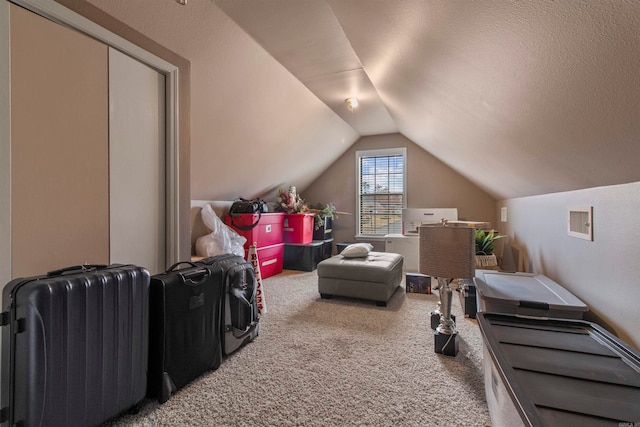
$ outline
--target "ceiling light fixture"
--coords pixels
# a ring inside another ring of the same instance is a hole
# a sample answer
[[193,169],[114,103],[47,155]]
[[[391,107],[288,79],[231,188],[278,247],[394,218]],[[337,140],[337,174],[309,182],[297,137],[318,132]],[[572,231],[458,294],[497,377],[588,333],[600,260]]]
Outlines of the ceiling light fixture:
[[187,0],[176,0],[176,2],[182,5],[186,5],[187,4]]
[[348,109],[352,112],[358,107],[359,103],[358,99],[354,97],[350,97],[344,100],[346,104]]

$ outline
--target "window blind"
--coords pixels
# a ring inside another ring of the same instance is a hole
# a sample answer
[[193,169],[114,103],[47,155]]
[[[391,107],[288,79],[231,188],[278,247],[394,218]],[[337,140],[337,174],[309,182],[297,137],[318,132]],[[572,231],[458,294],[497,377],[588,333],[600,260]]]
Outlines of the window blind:
[[402,210],[405,200],[404,188],[405,164],[404,155],[379,155],[377,156],[361,156],[360,161],[360,191],[359,197],[360,227],[359,234],[366,235],[381,235],[402,233]]

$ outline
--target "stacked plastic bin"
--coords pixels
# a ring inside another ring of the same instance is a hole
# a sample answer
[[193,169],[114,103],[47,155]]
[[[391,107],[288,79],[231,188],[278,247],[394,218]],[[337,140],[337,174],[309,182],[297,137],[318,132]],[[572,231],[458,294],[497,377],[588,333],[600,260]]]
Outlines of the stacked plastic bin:
[[233,216],[228,214],[224,217],[225,223],[247,239],[244,246],[245,250],[245,259],[247,258],[249,246],[255,243],[257,252],[260,269],[261,277],[266,278],[281,273],[283,269],[284,255],[284,213],[263,213],[261,214],[234,214]]
[[284,268],[292,270],[310,271],[315,270],[319,262],[331,256],[332,244],[333,240],[330,219],[325,219],[325,225],[314,232],[314,214],[286,214],[284,221],[284,240],[285,244],[284,253]]
[[324,218],[322,226],[317,229],[316,230],[314,225],[313,238],[314,241],[323,241],[323,249],[322,260],[331,257],[332,253],[333,240],[332,229],[332,225],[333,221],[332,218]]

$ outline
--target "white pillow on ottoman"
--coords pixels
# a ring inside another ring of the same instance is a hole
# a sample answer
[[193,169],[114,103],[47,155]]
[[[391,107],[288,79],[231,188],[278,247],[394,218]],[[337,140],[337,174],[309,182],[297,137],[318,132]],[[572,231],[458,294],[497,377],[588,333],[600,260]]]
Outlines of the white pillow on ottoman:
[[366,257],[373,248],[373,245],[369,243],[355,243],[349,245],[339,253],[342,255],[349,258],[362,257]]

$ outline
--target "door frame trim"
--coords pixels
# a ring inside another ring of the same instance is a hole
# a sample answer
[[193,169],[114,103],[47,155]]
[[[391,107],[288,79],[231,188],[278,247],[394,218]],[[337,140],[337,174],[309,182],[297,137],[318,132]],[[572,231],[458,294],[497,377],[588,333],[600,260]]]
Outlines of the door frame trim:
[[10,29],[9,2],[3,0],[0,4],[0,58],[7,58],[7,61],[0,60],[0,283],[8,283],[12,276],[11,271],[12,262],[11,251],[11,239],[12,235],[11,228],[11,148],[10,139],[11,135],[10,70]]

